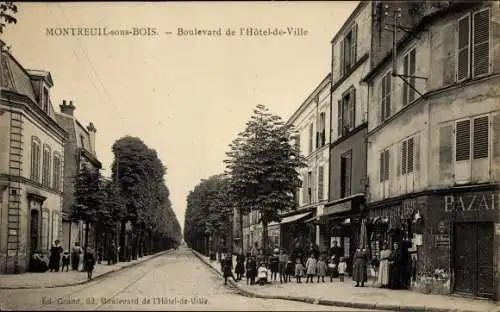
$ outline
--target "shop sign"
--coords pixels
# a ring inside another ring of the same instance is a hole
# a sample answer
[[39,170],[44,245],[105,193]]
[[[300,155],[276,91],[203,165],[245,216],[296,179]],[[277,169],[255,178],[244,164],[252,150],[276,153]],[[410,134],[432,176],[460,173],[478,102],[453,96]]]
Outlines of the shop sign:
[[446,234],[443,234],[439,235],[435,235],[435,246],[438,247],[449,247],[450,243],[450,235]]
[[324,215],[326,215],[338,213],[342,212],[349,211],[352,209],[352,203],[349,199],[348,201],[340,203],[327,207],[324,208]]
[[482,211],[490,211],[499,210],[500,195],[490,192],[486,192],[484,193],[470,193],[462,195],[446,195],[444,198],[444,212],[459,212]]

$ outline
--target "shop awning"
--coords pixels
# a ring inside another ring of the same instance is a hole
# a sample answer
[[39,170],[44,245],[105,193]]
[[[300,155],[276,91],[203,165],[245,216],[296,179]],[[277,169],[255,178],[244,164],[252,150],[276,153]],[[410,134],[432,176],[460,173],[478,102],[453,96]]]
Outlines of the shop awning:
[[286,217],[282,219],[280,223],[283,224],[289,223],[300,220],[301,219],[311,215],[313,213],[311,212],[305,212],[307,213],[303,213]]
[[308,223],[313,222],[317,220],[317,217],[314,216],[314,217],[308,219],[304,221],[304,223]]

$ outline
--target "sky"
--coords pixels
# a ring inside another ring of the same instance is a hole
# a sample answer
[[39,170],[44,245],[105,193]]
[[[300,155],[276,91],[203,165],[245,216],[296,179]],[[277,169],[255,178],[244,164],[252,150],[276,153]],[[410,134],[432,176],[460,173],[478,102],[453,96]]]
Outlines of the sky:
[[[263,104],[286,121],[328,73],[331,59],[330,41],[357,5],[359,1],[331,2],[214,2],[136,3],[132,2],[112,3],[18,3],[17,24],[8,25],[1,38],[11,49],[11,53],[26,68],[50,71],[55,84],[50,92],[51,100],[57,111],[62,100],[72,100],[76,106],[75,115],[82,124],[94,123],[97,129],[96,142],[97,155],[103,164],[103,175],[109,175],[113,157],[111,146],[118,139],[127,135],[139,137],[150,147],[156,150],[167,169],[166,183],[170,190],[173,208],[183,228],[187,195],[201,179],[224,172],[227,147],[244,128],[257,104]],[[240,36],[240,28],[297,30],[301,35],[263,36]],[[67,27],[97,28],[108,36],[61,35],[58,29]],[[129,30],[133,32],[134,28],[155,30],[156,36],[108,35],[116,30]],[[179,35],[178,28],[189,30],[221,30],[222,36]],[[228,28],[235,31],[235,35],[225,36]]]

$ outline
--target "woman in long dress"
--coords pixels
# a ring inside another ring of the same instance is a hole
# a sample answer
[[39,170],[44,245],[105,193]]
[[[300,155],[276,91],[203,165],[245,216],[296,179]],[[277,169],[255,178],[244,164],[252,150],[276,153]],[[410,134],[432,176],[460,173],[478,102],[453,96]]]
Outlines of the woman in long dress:
[[367,280],[367,269],[368,255],[366,251],[366,249],[361,250],[357,249],[355,256],[354,264],[353,269],[353,279],[356,283],[355,287],[360,287],[358,286],[364,287],[364,284]]
[[379,269],[378,280],[379,285],[383,288],[387,287],[389,284],[389,259],[391,254],[391,250],[389,248],[387,244],[384,244],[380,254],[380,259],[381,257]]

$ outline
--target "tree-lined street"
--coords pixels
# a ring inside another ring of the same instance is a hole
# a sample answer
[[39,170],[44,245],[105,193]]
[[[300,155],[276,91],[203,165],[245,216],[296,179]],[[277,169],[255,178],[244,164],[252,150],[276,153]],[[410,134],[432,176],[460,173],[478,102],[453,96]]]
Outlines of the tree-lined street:
[[[354,311],[358,309],[337,308],[290,301],[241,297],[234,288],[224,287],[221,279],[203,263],[193,255],[189,249],[181,247],[180,249],[156,258],[138,266],[115,273],[108,277],[79,286],[58,288],[6,290],[0,290],[0,309],[60,310],[208,310],[252,310],[269,311],[273,310],[318,311]],[[105,298],[109,302],[103,302],[101,298]],[[142,301],[149,299],[149,304]]]

